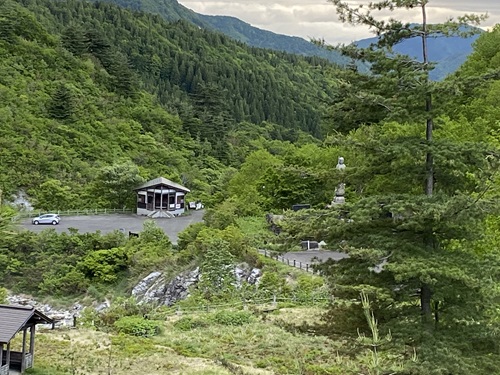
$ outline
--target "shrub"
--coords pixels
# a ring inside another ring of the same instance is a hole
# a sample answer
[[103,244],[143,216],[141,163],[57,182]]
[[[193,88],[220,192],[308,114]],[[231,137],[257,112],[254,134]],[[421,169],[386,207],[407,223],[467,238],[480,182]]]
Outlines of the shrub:
[[251,312],[247,311],[239,311],[221,310],[213,315],[212,320],[216,323],[221,325],[230,326],[239,326],[247,324],[252,322],[254,318]]
[[[152,309],[150,305],[146,304],[138,304],[134,297],[128,298],[118,298],[112,303],[110,307],[100,312],[95,312],[87,314],[86,321],[97,328],[104,331],[108,331],[111,329],[115,329],[115,323],[123,317],[135,317],[137,316],[142,317],[149,313]],[[151,319],[147,321],[156,321]]]
[[205,320],[195,318],[191,317],[184,317],[174,323],[174,327],[182,331],[188,331],[193,329],[200,328],[208,327],[209,323]]
[[78,267],[85,276],[91,280],[103,283],[110,283],[115,282],[118,278],[118,273],[125,270],[128,265],[128,256],[124,248],[115,248],[107,250],[97,250],[89,253],[78,263]]
[[114,327],[118,333],[130,334],[128,335],[148,337],[156,335],[160,333],[161,323],[158,321],[148,320],[140,316],[126,316],[119,319],[114,323]]

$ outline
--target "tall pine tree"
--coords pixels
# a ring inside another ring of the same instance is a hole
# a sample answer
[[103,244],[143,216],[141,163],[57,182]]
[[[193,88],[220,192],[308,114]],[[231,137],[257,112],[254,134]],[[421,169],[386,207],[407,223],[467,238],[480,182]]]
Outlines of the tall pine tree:
[[[444,333],[465,332],[467,339],[448,336],[450,348],[457,349],[463,358],[441,372],[414,372],[419,373],[467,374],[467,360],[479,363],[468,351],[487,336],[492,322],[489,315],[495,302],[488,274],[500,265],[498,256],[491,257],[477,251],[475,244],[484,234],[484,223],[488,216],[498,213],[493,181],[498,165],[498,154],[490,144],[446,137],[446,118],[437,115],[446,111],[435,105],[450,85],[433,82],[428,78],[433,66],[428,55],[427,43],[429,38],[443,35],[462,34],[469,22],[480,21],[481,17],[465,16],[457,21],[449,20],[442,24],[428,24],[427,19],[427,0],[389,0],[352,7],[339,0],[330,0],[336,7],[341,20],[351,24],[368,26],[379,38],[376,44],[367,49],[346,46],[341,49],[347,55],[370,63],[372,77],[351,78],[344,102],[340,92],[336,106],[346,112],[374,108],[378,111],[364,116],[374,121],[359,122],[349,129],[358,128],[344,136],[331,137],[329,141],[352,155],[342,179],[348,184],[347,203],[316,215],[299,213],[284,229],[289,238],[312,237],[327,240],[328,244],[349,254],[349,259],[325,264],[322,271],[329,277],[333,295],[351,303],[334,303],[330,311],[330,322],[334,331],[356,329],[363,321],[359,305],[352,302],[364,291],[374,303],[375,313],[384,328],[406,333],[405,341],[420,349],[427,361],[449,359],[448,354],[435,350]],[[396,20],[380,21],[372,14],[378,11],[394,11],[402,9],[421,13],[422,23],[417,25]],[[391,47],[408,38],[421,38],[422,54],[421,59],[396,54]],[[488,345],[494,346],[493,334]]]

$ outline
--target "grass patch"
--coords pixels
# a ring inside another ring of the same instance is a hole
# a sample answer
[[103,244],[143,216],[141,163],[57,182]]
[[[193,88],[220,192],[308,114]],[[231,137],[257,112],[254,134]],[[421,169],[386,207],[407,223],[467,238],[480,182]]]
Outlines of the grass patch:
[[136,337],[128,335],[113,335],[86,329],[45,331],[37,335],[37,354],[36,368],[30,373],[40,375],[84,374],[89,375],[108,374],[110,368],[113,375],[200,374],[241,374],[245,375],[296,374],[314,375],[319,374],[349,375],[355,373],[350,359],[339,355],[342,344],[324,337],[304,334],[285,329],[275,322],[279,319],[300,324],[304,321],[315,322],[322,313],[322,309],[302,309],[292,308],[269,314],[265,321],[247,311],[236,310],[232,311],[224,310],[187,316],[172,316],[165,322],[161,334],[153,337]]

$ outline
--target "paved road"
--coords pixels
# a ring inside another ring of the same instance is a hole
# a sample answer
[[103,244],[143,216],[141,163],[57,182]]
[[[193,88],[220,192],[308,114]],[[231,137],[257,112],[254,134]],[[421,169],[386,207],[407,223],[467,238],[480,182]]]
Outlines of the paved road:
[[305,264],[311,264],[318,263],[318,261],[322,262],[326,261],[330,259],[337,261],[348,257],[349,256],[345,253],[327,250],[308,250],[310,251],[290,252],[283,254],[283,257],[292,261],[301,262]]
[[[349,257],[348,254],[340,252],[327,250],[309,250],[307,251],[300,251],[288,252],[278,256],[277,260],[289,265],[294,265],[298,268],[303,268],[307,265],[311,265],[319,263],[324,262],[330,259],[337,261]],[[260,249],[259,251],[262,255],[270,256],[271,253],[267,250]]]
[[[126,233],[130,232],[138,232],[142,231],[144,222],[149,219],[143,216],[139,216],[132,214],[115,214],[111,215],[68,216],[61,217],[61,221],[59,225],[36,225],[31,224],[31,219],[24,220],[21,224],[22,228],[35,232],[39,232],[49,229],[55,229],[58,233],[65,232],[70,228],[76,228],[81,233],[101,231],[103,233],[108,233],[117,230],[122,230]],[[202,221],[203,211],[191,211],[188,215],[171,218],[154,219],[158,226],[163,229],[173,243],[176,244],[178,239],[178,233],[185,229],[190,224]]]

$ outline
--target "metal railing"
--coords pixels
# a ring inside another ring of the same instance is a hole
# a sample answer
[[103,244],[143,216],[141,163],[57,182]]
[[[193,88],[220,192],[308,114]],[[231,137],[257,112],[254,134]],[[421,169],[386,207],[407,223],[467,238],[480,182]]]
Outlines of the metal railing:
[[135,211],[131,209],[124,208],[120,209],[112,209],[106,208],[104,209],[88,209],[66,210],[40,211],[26,211],[18,213],[17,218],[22,219],[35,217],[47,213],[52,213],[57,214],[61,216],[76,216],[95,215],[118,214],[128,214],[135,213]]
[[273,259],[289,266],[293,267],[312,273],[316,273],[316,272],[312,264],[307,263],[303,263],[294,259],[291,259],[265,249],[259,249],[259,253],[265,256],[266,257]]

